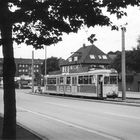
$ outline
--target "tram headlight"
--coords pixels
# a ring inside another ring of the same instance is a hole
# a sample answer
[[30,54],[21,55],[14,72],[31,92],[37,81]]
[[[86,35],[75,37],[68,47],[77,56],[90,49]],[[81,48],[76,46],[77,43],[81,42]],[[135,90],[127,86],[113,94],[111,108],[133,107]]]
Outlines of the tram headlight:
[[118,97],[118,95],[116,91],[114,90],[110,92],[108,92],[106,96],[109,98],[114,98]]

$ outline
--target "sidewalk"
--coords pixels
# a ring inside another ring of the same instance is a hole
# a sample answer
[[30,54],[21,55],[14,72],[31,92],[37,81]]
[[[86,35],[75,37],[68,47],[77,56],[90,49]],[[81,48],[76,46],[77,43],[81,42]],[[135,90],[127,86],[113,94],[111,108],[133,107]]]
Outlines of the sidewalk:
[[[16,129],[17,133],[17,140],[41,140],[41,138],[40,138],[34,134],[25,129],[18,125],[17,125]],[[1,135],[2,137],[2,128],[3,124],[2,126],[3,120],[3,119],[0,115],[0,140],[2,140]]]
[[[126,92],[126,97],[129,98],[136,98],[134,99],[138,98],[137,99],[139,98],[140,100],[140,92],[127,91]],[[119,97],[122,97],[122,92],[120,90],[119,95]]]

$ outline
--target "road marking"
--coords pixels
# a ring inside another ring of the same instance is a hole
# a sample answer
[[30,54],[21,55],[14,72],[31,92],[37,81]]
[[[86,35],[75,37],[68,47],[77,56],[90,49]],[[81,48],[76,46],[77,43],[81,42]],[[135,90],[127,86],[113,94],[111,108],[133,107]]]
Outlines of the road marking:
[[18,108],[28,112],[42,117],[56,121],[64,124],[70,126],[72,126],[79,129],[92,133],[94,133],[101,136],[114,140],[122,140],[122,138],[114,136],[111,135],[104,132],[102,132],[95,130],[80,126],[81,125],[76,124],[66,121],[62,120],[52,116],[38,112],[32,111],[28,109],[20,107],[18,107]]
[[[111,112],[99,112],[99,111],[94,111],[92,110],[92,112],[95,112],[95,113],[103,113],[108,115],[117,116],[117,117],[123,117],[124,118],[125,117],[125,118],[130,118],[130,119],[137,119],[137,120],[140,120],[140,117],[136,117],[136,116],[125,115],[125,114],[117,114],[117,113],[111,113]],[[67,108],[74,108],[68,105],[58,104],[58,103],[52,103],[52,102],[44,102],[48,104],[51,104],[51,105],[56,105],[56,106],[67,107]],[[75,108],[75,107],[74,107]]]
[[134,119],[140,120],[140,117],[133,116],[122,114],[113,113],[109,112],[104,112],[105,114],[109,114],[109,115],[121,117]]
[[49,104],[59,106],[63,107],[72,108],[71,106],[62,104],[54,103],[50,102],[46,102],[44,103]]

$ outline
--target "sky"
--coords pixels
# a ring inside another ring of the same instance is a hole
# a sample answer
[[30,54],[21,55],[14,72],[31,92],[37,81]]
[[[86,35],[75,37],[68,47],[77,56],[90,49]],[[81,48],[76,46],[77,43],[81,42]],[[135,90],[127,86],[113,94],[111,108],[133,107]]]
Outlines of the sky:
[[[74,33],[66,34],[63,35],[63,41],[60,42],[56,44],[50,46],[46,46],[46,58],[52,57],[56,57],[66,59],[74,52],[76,51],[84,45],[82,44],[90,45],[90,42],[87,41],[87,37],[88,37],[92,34],[96,34],[97,41],[93,43],[96,46],[105,53],[112,51],[114,52],[118,50],[121,51],[121,39],[121,30],[117,31],[113,31],[108,27],[104,26],[102,27],[96,26],[93,28],[89,28],[89,29],[85,27],[78,31],[78,33]],[[117,20],[115,16],[110,16],[112,21],[116,24],[119,25],[124,25],[127,21],[128,25],[125,26],[127,31],[125,33],[125,49],[127,50],[131,50],[137,46],[137,40],[140,35],[140,9],[137,7],[128,7],[126,11],[127,13],[127,17],[123,17],[121,20]],[[17,58],[32,58],[32,51],[34,50],[34,58],[37,59],[45,59],[45,49],[42,49],[36,50],[31,47],[33,46],[28,46],[25,44],[16,45],[14,42],[14,57]],[[2,53],[2,49],[0,46],[0,57],[3,57]]]

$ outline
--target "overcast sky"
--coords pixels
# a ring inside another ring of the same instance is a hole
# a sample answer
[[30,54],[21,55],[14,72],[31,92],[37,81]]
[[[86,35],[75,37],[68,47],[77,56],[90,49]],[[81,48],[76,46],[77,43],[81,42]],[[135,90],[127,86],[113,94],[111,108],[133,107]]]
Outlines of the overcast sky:
[[[89,34],[96,34],[97,41],[94,44],[100,49],[104,52],[107,53],[110,51],[114,51],[121,50],[121,30],[119,31],[111,31],[110,27],[97,27],[97,26],[94,28],[87,29],[86,27],[82,29],[76,34],[72,33],[68,35],[64,35],[63,37],[63,41],[62,41],[57,44],[49,46],[47,46],[47,57],[51,57],[52,56],[60,58],[67,59],[71,54],[71,53],[76,51],[81,47],[82,47],[84,43],[87,45],[91,44],[87,41],[87,37],[91,35]],[[136,47],[137,43],[137,39],[140,34],[140,12],[139,8],[135,7],[129,7],[127,10],[127,12],[128,16],[120,20],[115,20],[117,19],[113,16],[111,16],[112,21],[118,25],[128,23],[128,25],[126,27],[127,30],[125,34],[125,46],[126,50],[130,50],[135,47]],[[32,46],[27,46],[24,44],[22,44],[18,46],[15,43],[14,45],[14,54],[15,58],[32,58]],[[34,57],[38,59],[38,58],[43,59],[45,58],[45,53],[44,49],[40,49],[42,50],[35,50],[34,53]],[[0,57],[2,57],[2,51],[0,47]]]

